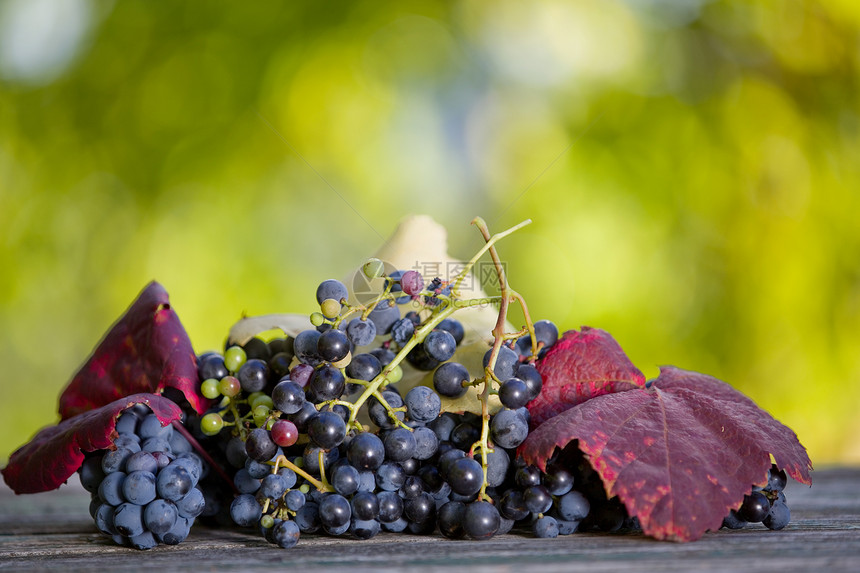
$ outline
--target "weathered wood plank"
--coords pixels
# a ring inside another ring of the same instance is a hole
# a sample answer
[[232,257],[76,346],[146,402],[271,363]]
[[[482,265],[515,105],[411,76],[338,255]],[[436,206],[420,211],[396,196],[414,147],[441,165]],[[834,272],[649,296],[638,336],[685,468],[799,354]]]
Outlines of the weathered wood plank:
[[738,531],[713,531],[697,542],[682,544],[654,541],[637,534],[606,535],[580,534],[548,540],[518,534],[502,536],[486,542],[450,541],[440,537],[382,534],[369,541],[303,535],[299,545],[287,551],[276,548],[257,536],[239,531],[196,527],[187,541],[175,547],[161,547],[142,552],[117,546],[96,531],[87,512],[89,497],[79,486],[67,485],[57,491],[33,496],[15,496],[7,489],[0,490],[0,570],[74,570],[103,568],[123,570],[194,568],[199,569],[224,568],[239,570],[278,567],[323,571],[423,571],[454,567],[478,572],[489,571],[586,571],[590,573],[632,571],[856,571],[860,570],[860,469],[841,468],[816,472],[814,489],[792,483],[787,491],[793,521],[783,532],[772,532],[759,525]]

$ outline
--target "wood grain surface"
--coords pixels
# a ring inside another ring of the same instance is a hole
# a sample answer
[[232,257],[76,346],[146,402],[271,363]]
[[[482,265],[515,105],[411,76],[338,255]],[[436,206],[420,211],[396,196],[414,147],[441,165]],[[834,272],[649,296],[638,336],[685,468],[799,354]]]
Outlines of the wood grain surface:
[[819,573],[860,571],[860,468],[833,468],[815,472],[813,488],[791,482],[786,492],[793,516],[788,528],[775,533],[758,524],[738,531],[723,530],[706,534],[702,540],[684,544],[654,541],[637,534],[578,534],[550,539],[536,539],[525,533],[500,536],[486,542],[450,541],[436,534],[430,537],[384,533],[368,541],[303,535],[297,547],[282,551],[252,533],[195,526],[189,538],[178,546],[161,546],[145,552],[117,546],[97,531],[88,514],[89,496],[77,483],[71,483],[54,492],[17,496],[4,486],[0,490],[0,571],[143,570],[147,569],[207,571],[212,570],[293,570],[310,573],[344,570],[354,572],[453,570],[475,572],[498,571],[551,573],[557,571],[607,572],[796,571]]

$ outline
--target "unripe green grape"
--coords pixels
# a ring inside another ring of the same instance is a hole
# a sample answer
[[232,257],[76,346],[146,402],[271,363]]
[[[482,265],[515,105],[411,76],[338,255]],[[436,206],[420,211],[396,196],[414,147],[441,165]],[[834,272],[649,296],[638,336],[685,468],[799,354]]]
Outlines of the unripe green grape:
[[257,426],[263,426],[265,423],[270,411],[269,407],[264,405],[260,405],[253,409],[253,415],[254,421]]
[[225,351],[224,358],[225,366],[232,372],[237,372],[246,361],[247,357],[244,349],[238,346],[232,346]]
[[269,529],[274,526],[274,517],[268,514],[266,514],[261,517],[260,522],[261,526],[267,529]]
[[363,274],[369,279],[373,279],[381,277],[384,271],[384,264],[379,258],[369,258],[362,268]]
[[340,302],[334,299],[327,299],[322,302],[320,306],[322,314],[327,318],[332,319],[338,316],[340,312],[342,307]]
[[210,413],[205,415],[201,419],[201,431],[206,435],[213,436],[219,433],[223,427],[223,419],[218,413]]
[[277,420],[270,418],[266,421],[265,428],[265,429],[270,431]]
[[241,385],[238,379],[232,376],[225,376],[219,383],[219,387],[220,393],[227,397],[235,397],[241,390]]
[[265,406],[269,409],[272,409],[274,405],[271,397],[263,393],[259,393],[259,395],[253,397],[253,398],[249,396],[249,401],[250,405],[253,409],[261,405]]
[[325,318],[323,314],[318,312],[315,312],[310,315],[310,321],[313,326],[320,326],[325,322]]
[[310,485],[308,484],[302,484],[299,488],[299,492],[300,490],[303,494],[307,494],[310,490]]
[[221,393],[219,387],[219,381],[213,378],[211,378],[206,380],[201,383],[201,392],[206,398],[210,399],[214,399],[218,397]]
[[386,379],[391,383],[395,383],[399,382],[402,378],[403,374],[402,368],[398,365],[395,365],[391,370],[386,376]]

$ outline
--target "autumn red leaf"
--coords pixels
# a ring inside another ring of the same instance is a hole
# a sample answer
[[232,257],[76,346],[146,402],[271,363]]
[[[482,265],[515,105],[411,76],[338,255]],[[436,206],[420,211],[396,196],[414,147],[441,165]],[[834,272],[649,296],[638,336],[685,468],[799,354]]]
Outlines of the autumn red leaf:
[[43,492],[58,488],[79,468],[84,458],[84,453],[109,448],[116,437],[115,427],[117,418],[123,410],[142,403],[148,405],[164,425],[180,419],[181,409],[171,400],[155,394],[135,394],[95,409],[90,410],[65,420],[56,425],[44,428],[36,434],[32,440],[14,452],[11,456],[8,465],[2,469],[2,474],[8,486],[18,494]]
[[696,540],[708,530],[717,530],[730,509],[736,509],[754,484],[765,484],[772,459],[793,478],[805,484],[811,484],[811,463],[796,434],[731,386],[710,376],[665,366],[651,387],[598,396],[565,411],[536,428],[519,449],[525,461],[543,468],[555,449],[575,440],[601,478],[609,496],[617,495],[632,516],[637,516],[645,533],[656,538],[683,541]]
[[567,331],[562,337],[536,365],[543,379],[543,386],[540,394],[528,404],[532,427],[536,427],[546,420],[574,406],[594,397],[610,393],[644,387],[646,383],[644,375],[635,367],[615,340],[606,331],[583,326],[580,331]]
[[167,388],[179,390],[198,413],[206,409],[208,402],[199,392],[195,354],[190,339],[170,304],[167,291],[158,283],[153,280],[142,292],[121,318],[112,327],[60,396],[59,412],[63,420],[112,402],[125,396],[138,393],[160,393]]

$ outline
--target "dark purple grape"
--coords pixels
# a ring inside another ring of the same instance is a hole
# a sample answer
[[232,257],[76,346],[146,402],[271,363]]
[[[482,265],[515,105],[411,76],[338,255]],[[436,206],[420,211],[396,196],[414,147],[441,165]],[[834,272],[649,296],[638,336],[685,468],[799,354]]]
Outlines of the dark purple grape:
[[463,528],[467,536],[475,540],[487,540],[494,536],[497,532],[501,524],[501,518],[497,509],[491,503],[484,501],[477,501],[467,505],[463,522]]
[[277,453],[277,446],[271,438],[270,433],[266,430],[262,428],[257,428],[252,430],[249,434],[245,444],[245,449],[248,456],[252,459],[259,462],[264,462],[269,460]]

